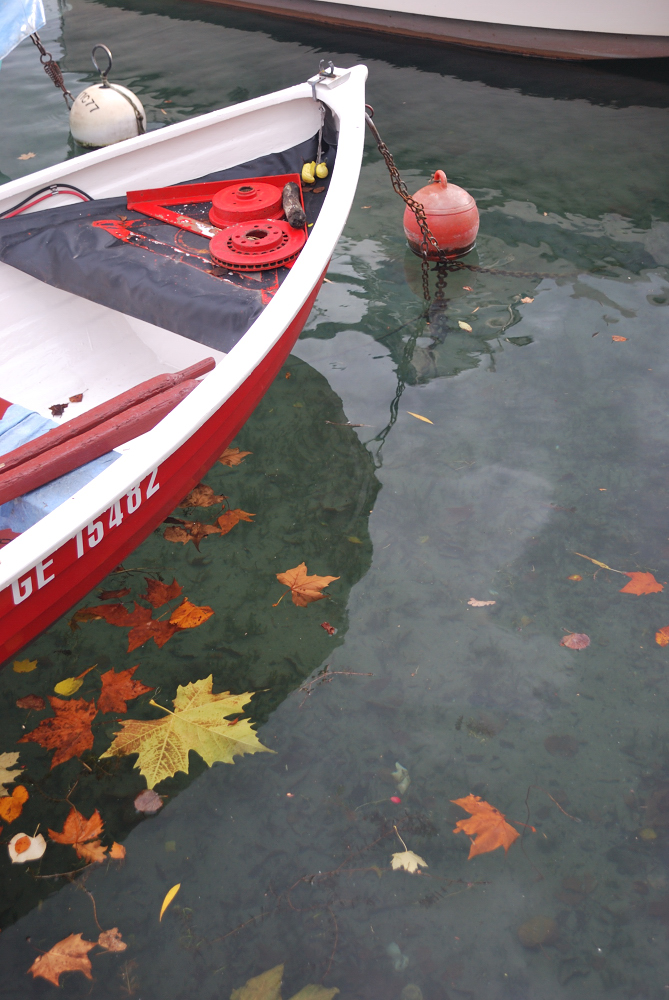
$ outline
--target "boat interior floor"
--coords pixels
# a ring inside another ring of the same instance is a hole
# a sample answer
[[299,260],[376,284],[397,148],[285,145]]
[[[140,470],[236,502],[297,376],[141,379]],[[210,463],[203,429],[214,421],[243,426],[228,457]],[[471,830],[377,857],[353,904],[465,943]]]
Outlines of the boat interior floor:
[[[219,361],[243,336],[288,275],[288,267],[239,274],[211,264],[208,239],[129,209],[125,197],[89,201],[0,220],[0,261],[11,266],[0,267],[0,306],[2,310],[0,396],[50,417],[52,405],[68,402],[70,397],[84,392],[83,402],[75,407],[77,414],[156,374],[181,369],[210,354]],[[189,183],[299,173],[304,162],[316,157],[316,136],[283,152],[270,154],[213,174],[183,181]],[[329,177],[313,186],[304,197],[307,226],[316,220],[327,191]],[[137,242],[125,242],[93,223],[113,219],[145,238]],[[184,205],[185,214],[206,218],[209,204]],[[334,165],[335,148],[323,145],[330,173]]]

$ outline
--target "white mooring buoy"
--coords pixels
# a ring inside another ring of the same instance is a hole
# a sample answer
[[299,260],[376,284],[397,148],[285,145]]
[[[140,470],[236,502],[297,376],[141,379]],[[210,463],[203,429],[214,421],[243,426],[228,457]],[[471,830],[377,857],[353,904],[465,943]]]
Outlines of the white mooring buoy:
[[[105,45],[99,44],[92,49],[92,60],[96,69],[100,74],[102,82],[88,87],[77,96],[70,111],[70,130],[75,141],[82,146],[95,148],[107,146],[123,140],[143,134],[146,130],[146,117],[143,106],[137,96],[128,89],[120,85],[108,83],[107,77],[112,67],[112,54]],[[108,59],[107,69],[103,71],[99,69],[95,56],[96,50],[103,50]]]

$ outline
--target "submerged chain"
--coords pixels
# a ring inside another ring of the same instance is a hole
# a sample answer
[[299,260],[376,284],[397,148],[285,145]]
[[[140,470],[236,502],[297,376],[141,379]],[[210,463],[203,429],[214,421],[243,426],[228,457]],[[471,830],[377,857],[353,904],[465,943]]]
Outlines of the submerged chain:
[[58,63],[53,60],[51,53],[45,50],[37,33],[30,34],[31,40],[40,53],[40,60],[45,72],[57,88],[61,89],[66,104],[69,110],[74,101],[74,97],[66,87],[63,75]]

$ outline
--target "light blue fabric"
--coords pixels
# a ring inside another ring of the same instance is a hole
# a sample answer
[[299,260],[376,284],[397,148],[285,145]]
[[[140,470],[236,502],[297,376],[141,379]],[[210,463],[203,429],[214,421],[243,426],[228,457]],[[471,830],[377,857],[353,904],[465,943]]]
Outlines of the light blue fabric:
[[[120,457],[119,453],[112,451],[39,488],[16,499],[0,505],[0,529],[9,529],[20,534],[56,508]],[[0,462],[3,455],[57,426],[54,422],[17,404],[11,404],[0,421]]]
[[43,0],[0,0],[0,60],[6,57],[22,40],[42,27],[46,22]]

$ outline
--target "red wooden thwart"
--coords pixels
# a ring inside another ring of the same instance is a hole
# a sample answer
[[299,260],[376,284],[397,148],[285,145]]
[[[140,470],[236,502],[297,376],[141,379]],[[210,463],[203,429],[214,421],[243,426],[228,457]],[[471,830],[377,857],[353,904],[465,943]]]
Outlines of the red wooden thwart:
[[[157,376],[144,382],[72,419],[0,457],[0,480],[4,482],[4,474],[11,469],[34,458],[72,438],[83,433],[134,406],[190,379],[199,378],[215,368],[215,359],[208,357],[183,370],[173,373]],[[112,447],[125,442],[117,442]]]
[[[0,505],[5,503],[48,483],[101,456],[132,439],[150,430],[199,384],[195,379],[188,379],[168,388],[96,425],[87,429],[84,433],[72,437],[41,454],[7,471],[0,471]],[[159,377],[175,379],[174,375]],[[58,427],[57,432],[65,429]]]

